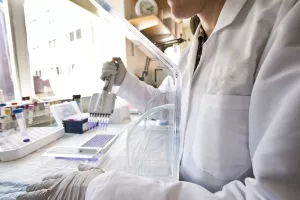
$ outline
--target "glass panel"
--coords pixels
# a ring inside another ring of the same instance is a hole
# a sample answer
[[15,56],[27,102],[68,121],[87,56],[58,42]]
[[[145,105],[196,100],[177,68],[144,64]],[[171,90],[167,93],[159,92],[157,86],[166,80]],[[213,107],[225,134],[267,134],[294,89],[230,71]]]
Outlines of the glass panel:
[[99,16],[105,16],[105,19],[111,24],[111,28],[139,46],[149,56],[158,60],[169,75],[168,79],[173,81],[167,92],[156,96],[149,100],[146,110],[142,117],[120,137],[104,157],[101,164],[102,169],[107,170],[117,169],[131,173],[170,181],[179,180],[179,162],[180,132],[179,128],[180,120],[180,85],[181,75],[177,66],[160,50],[147,38],[120,15],[104,0],[90,0],[97,7]]
[[[143,117],[125,132],[120,137],[105,156],[102,166],[103,170],[119,169],[131,173],[171,180],[178,180],[179,150],[180,135],[179,131],[180,111],[180,72],[176,65],[159,49],[148,39],[143,35],[103,0],[90,0],[98,9],[99,18],[74,4],[64,0],[56,1],[46,0],[42,3],[38,0],[31,0],[32,4],[25,4],[25,14],[35,19],[40,24],[34,33],[40,35],[45,35],[45,38],[39,36],[39,42],[28,33],[29,41],[34,41],[40,46],[55,38],[61,44],[55,50],[43,49],[37,55],[30,51],[30,60],[37,60],[31,66],[34,71],[42,71],[40,79],[48,79],[54,94],[59,96],[77,94],[85,95],[101,92],[103,84],[100,80],[101,67],[104,61],[108,61],[113,57],[122,57],[126,65],[126,60],[134,56],[136,50],[131,51],[131,46],[136,46],[152,59],[157,60],[173,82],[169,83],[174,87],[167,92],[150,99]],[[56,20],[51,27],[41,19],[39,13],[48,6],[47,10],[51,9],[60,20]],[[65,67],[72,68],[72,72],[64,71]],[[135,45],[127,45],[130,40]],[[50,69],[51,73],[43,73]],[[27,21],[33,21],[28,16]],[[45,96],[45,92],[38,94]],[[129,70],[133,66],[127,66]],[[50,74],[46,78],[45,74]]]
[[[2,4],[0,1],[0,90],[3,90],[4,97],[4,101],[7,101],[12,100],[15,98],[14,87],[12,79],[10,61],[8,47],[7,35],[6,28],[4,9]],[[3,101],[2,97],[0,97],[0,101]]]
[[70,35],[70,40],[71,42],[74,41],[74,32],[71,32]]
[[77,29],[79,30],[76,30],[76,39],[81,39],[82,35],[81,37],[81,29]]

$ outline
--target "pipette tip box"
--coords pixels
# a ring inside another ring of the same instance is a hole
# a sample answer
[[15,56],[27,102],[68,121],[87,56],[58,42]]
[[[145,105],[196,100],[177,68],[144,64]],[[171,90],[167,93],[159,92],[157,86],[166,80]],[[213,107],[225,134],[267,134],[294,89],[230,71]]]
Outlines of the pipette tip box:
[[89,114],[85,113],[81,113],[70,117],[68,117],[63,120],[63,124],[65,132],[66,133],[82,134],[87,131],[88,131],[88,120]]
[[65,133],[84,134],[83,133],[87,131],[86,125],[88,121],[88,119],[84,119],[79,121],[67,120],[63,120],[63,122]]

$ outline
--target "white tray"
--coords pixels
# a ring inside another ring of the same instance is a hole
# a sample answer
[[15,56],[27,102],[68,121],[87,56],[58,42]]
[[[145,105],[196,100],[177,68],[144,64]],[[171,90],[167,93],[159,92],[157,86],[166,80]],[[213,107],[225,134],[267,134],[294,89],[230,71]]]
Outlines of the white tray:
[[41,128],[27,128],[30,140],[30,142],[26,143],[24,143],[22,137],[19,132],[14,132],[10,135],[5,138],[0,138],[0,162],[3,162],[15,160],[19,159],[31,153],[56,140],[64,135],[64,131],[62,127],[43,127]]

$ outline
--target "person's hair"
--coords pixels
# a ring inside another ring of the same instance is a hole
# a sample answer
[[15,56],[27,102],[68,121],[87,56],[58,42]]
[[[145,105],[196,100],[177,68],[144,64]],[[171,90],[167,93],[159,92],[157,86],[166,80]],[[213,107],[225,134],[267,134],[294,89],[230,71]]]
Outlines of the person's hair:
[[190,19],[190,28],[192,33],[195,34],[196,31],[198,26],[199,26],[200,22],[200,20],[198,16],[196,15],[194,16]]

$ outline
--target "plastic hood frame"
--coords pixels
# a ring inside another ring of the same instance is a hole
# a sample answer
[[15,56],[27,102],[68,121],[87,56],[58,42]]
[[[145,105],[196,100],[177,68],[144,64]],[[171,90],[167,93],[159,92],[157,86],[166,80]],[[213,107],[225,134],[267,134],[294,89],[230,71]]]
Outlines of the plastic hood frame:
[[[172,163],[173,161],[174,166],[172,171],[179,173],[179,164],[180,160],[179,156],[180,140],[180,121],[181,111],[180,107],[181,103],[181,74],[179,68],[159,49],[139,31],[125,19],[116,12],[106,1],[102,0],[90,0],[91,3],[96,7],[98,11],[98,15],[105,18],[108,22],[114,25],[118,29],[120,34],[124,34],[127,39],[139,45],[139,47],[145,49],[153,55],[153,56],[170,70],[173,76],[174,85],[175,89],[174,106],[175,112],[173,121],[174,125],[173,132],[173,151],[174,155],[179,155],[174,157]],[[172,180],[179,180],[179,174],[173,174]],[[151,111],[147,112],[151,114]]]

